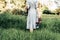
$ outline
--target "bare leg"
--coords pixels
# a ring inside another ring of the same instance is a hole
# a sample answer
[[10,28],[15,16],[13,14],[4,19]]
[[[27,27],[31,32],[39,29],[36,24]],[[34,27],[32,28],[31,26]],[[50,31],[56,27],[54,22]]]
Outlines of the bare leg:
[[32,33],[33,31],[34,30],[30,28],[30,32]]

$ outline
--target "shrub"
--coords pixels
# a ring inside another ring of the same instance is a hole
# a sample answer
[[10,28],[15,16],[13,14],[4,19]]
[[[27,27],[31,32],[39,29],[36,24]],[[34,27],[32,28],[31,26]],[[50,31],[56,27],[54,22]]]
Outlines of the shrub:
[[5,28],[19,28],[24,29],[26,26],[26,20],[25,16],[19,15],[14,15],[6,13],[2,14],[0,16],[0,27]]

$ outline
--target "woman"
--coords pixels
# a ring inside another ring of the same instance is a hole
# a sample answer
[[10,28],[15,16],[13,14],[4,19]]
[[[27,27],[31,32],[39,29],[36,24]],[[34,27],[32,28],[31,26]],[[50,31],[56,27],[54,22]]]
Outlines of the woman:
[[38,19],[37,17],[37,13],[38,1],[36,0],[26,0],[26,6],[28,10],[27,23],[27,29],[30,29],[30,32],[33,32],[33,29],[36,29],[36,23]]
[[41,20],[42,16],[42,9],[41,11],[42,5],[41,6],[40,2],[38,2],[38,6],[37,10],[38,14],[38,24],[41,23],[42,19]]

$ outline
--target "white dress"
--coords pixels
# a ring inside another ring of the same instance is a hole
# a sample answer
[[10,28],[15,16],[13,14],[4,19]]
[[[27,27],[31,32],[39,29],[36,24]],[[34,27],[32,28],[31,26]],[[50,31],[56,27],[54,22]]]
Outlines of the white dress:
[[37,10],[36,9],[38,5],[37,4],[37,0],[27,0],[26,5],[28,5],[29,10],[28,11],[27,22],[27,29],[31,29],[29,28],[33,29],[36,29],[36,23],[38,19],[37,18]]

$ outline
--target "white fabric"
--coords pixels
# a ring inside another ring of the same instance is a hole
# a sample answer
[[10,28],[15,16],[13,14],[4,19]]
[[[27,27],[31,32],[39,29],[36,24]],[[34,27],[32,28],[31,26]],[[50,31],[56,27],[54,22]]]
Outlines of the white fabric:
[[30,8],[28,11],[27,22],[27,29],[31,29],[29,28],[33,29],[36,29],[36,25],[37,17],[37,10],[36,12],[37,4],[37,0],[27,0],[26,4],[30,7],[27,8],[31,7]]

